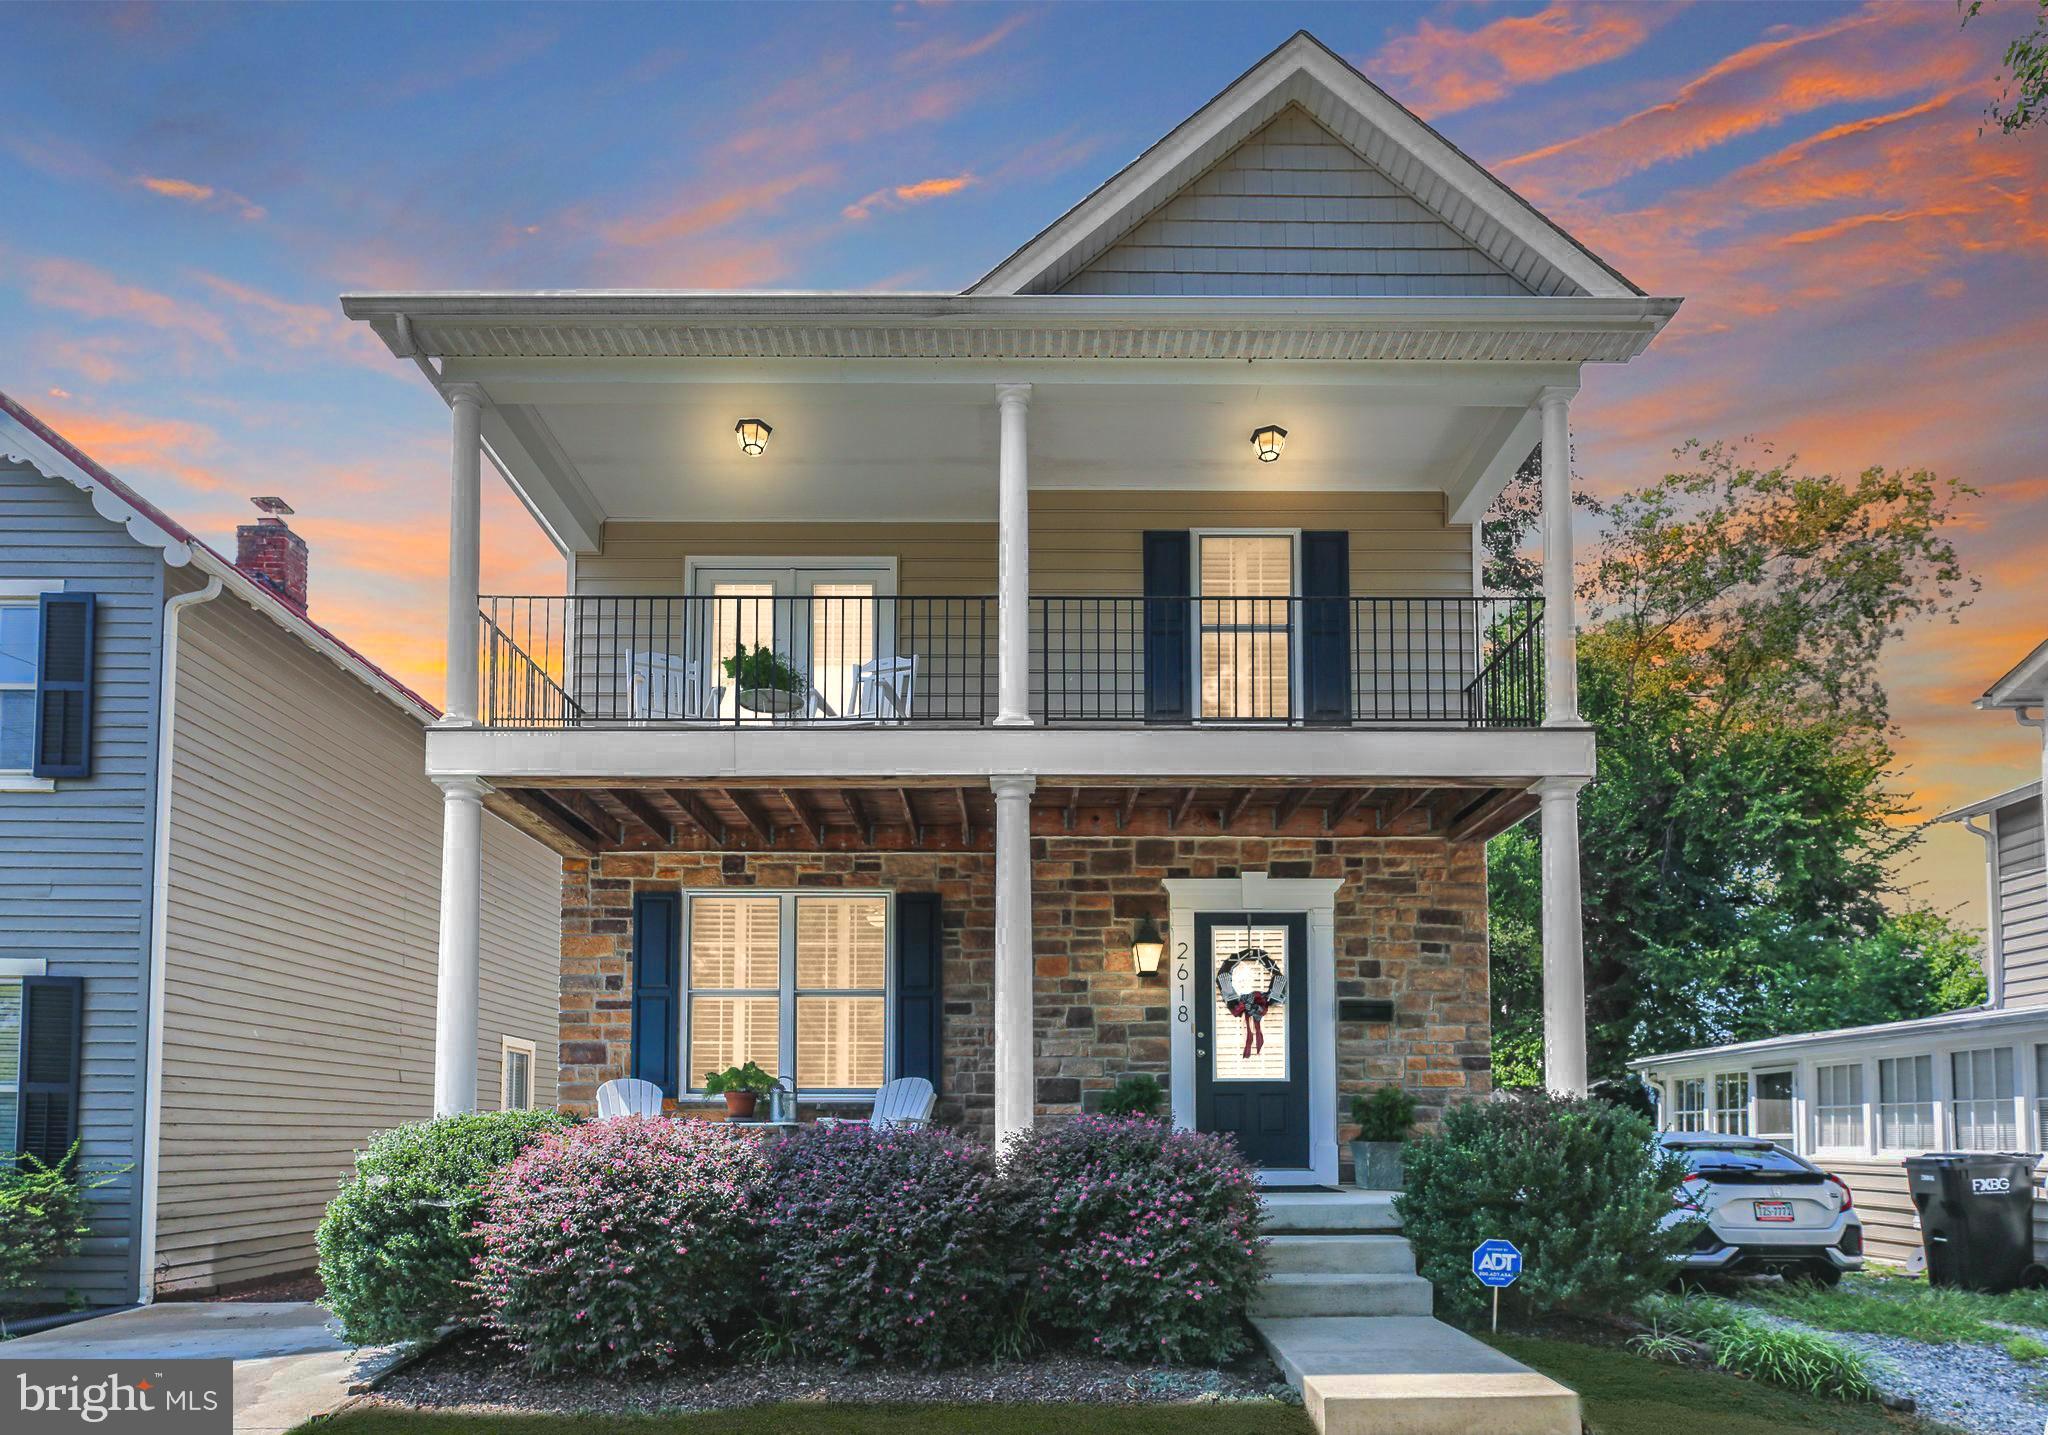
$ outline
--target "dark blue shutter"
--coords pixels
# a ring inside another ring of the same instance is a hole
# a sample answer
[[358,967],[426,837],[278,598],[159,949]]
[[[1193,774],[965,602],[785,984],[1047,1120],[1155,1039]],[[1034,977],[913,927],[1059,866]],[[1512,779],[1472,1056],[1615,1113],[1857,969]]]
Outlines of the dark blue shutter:
[[1344,723],[1351,719],[1350,611],[1349,594],[1350,581],[1349,534],[1344,531],[1309,531],[1302,535],[1303,654],[1304,720],[1315,723]]
[[92,593],[48,593],[41,595],[33,775],[42,778],[85,777],[91,774],[91,735],[95,605]]
[[1191,608],[1191,538],[1186,530],[1145,531],[1142,536],[1143,581],[1145,602],[1144,635],[1145,718],[1152,722],[1184,722],[1192,718],[1190,620]]
[[680,1031],[679,980],[681,933],[681,898],[679,893],[642,893],[634,899],[631,1018],[631,1076],[657,1084],[667,1098],[676,1098],[679,1094],[678,1048]]
[[942,949],[938,895],[899,893],[895,899],[896,949],[894,980],[894,1077],[922,1077],[931,1082],[935,1091],[940,1089],[942,1007]]
[[82,982],[76,977],[32,977],[24,979],[18,1102],[17,1150],[54,1167],[66,1158],[79,1135],[79,1084]]

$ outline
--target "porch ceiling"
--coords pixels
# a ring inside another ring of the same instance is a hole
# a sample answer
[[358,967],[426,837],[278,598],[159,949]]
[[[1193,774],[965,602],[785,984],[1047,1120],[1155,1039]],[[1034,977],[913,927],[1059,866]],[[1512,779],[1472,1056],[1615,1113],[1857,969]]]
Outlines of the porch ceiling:
[[[492,810],[566,856],[641,850],[824,851],[993,850],[994,800],[986,785],[811,782],[764,786],[689,784],[611,786],[591,784],[498,785],[486,800]],[[1032,803],[1032,831],[1041,836],[1287,836],[1484,841],[1536,810],[1537,796],[1520,787],[1435,783],[1392,786],[1318,783],[1068,784],[1042,779]]]

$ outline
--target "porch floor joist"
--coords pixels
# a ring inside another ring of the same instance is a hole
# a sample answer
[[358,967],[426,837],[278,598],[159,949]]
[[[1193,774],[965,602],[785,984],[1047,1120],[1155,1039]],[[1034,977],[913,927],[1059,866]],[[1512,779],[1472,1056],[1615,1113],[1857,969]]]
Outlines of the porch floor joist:
[[[512,783],[494,785],[487,806],[565,856],[624,850],[841,851],[883,850],[986,851],[993,847],[994,799],[984,785],[951,782],[848,783],[816,780],[773,785]],[[1249,781],[1194,784],[1063,782],[1041,778],[1032,803],[1032,832],[1041,836],[1386,838],[1484,842],[1537,809],[1537,796],[1523,788],[1448,782],[1393,787],[1353,783]]]

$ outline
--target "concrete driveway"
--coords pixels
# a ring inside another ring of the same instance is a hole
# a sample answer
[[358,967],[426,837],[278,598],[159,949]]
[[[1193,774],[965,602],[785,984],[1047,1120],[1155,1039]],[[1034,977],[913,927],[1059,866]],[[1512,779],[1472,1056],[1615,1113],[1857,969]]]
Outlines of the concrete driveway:
[[238,1435],[275,1435],[339,1407],[358,1385],[389,1367],[407,1347],[352,1347],[339,1336],[326,1309],[309,1302],[168,1302],[98,1317],[0,1343],[0,1359],[179,1359],[228,1358],[235,1361],[235,1430]]

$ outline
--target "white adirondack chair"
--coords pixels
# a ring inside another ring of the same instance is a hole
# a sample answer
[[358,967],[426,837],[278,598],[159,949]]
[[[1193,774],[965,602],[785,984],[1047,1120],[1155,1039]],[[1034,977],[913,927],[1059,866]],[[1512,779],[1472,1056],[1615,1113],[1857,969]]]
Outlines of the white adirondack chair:
[[630,710],[634,721],[666,720],[717,721],[725,690],[724,685],[707,682],[700,661],[682,659],[667,653],[637,653],[629,649],[624,654],[630,676]]
[[868,1125],[873,1129],[884,1130],[900,1126],[922,1126],[928,1122],[936,1100],[936,1094],[930,1081],[921,1077],[897,1078],[887,1083],[878,1091]]
[[597,1110],[600,1120],[633,1115],[658,1116],[662,1114],[663,1097],[659,1086],[643,1079],[624,1078],[605,1081],[597,1091]]
[[835,715],[827,706],[822,715],[847,724],[882,723],[903,723],[912,716],[919,663],[919,657],[913,656],[890,659],[878,659],[860,663],[853,667],[847,712]]

